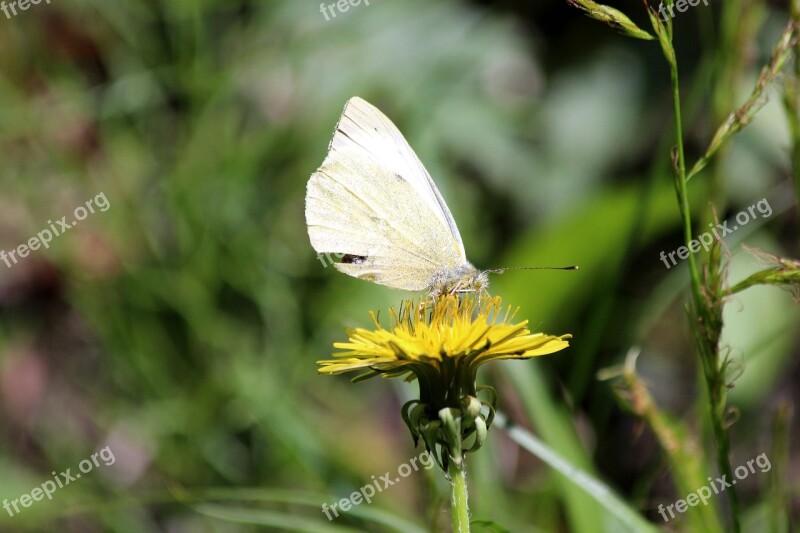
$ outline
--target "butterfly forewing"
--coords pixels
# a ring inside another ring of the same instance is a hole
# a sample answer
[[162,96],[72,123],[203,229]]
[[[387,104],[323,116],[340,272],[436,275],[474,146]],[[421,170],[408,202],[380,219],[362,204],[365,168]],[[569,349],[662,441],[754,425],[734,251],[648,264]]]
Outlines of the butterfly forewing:
[[410,290],[428,289],[431,278],[443,268],[454,269],[466,262],[462,241],[452,216],[429,175],[399,131],[381,112],[357,96],[348,102],[334,134],[326,159],[308,182],[306,201],[306,219],[311,242],[316,252],[346,254],[350,259],[335,265],[337,269],[350,275],[392,287]]

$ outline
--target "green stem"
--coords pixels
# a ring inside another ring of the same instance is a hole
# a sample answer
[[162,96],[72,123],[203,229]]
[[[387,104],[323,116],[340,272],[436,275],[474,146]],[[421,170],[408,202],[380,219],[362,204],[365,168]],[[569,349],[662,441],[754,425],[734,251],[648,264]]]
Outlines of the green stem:
[[[729,455],[729,438],[724,419],[725,401],[724,389],[725,385],[719,364],[716,342],[706,338],[705,331],[713,310],[709,310],[704,299],[699,272],[694,255],[689,254],[689,265],[694,303],[692,315],[696,322],[695,327],[699,329],[698,341],[705,374],[705,381],[709,394],[712,426],[717,446],[717,461],[720,471],[731,479],[733,478]],[[676,147],[677,152],[675,185],[682,221],[685,244],[688,248],[692,238],[692,227],[690,209],[688,198],[681,111],[681,104],[678,65],[673,51],[669,60],[674,104]],[[732,519],[732,530],[736,533],[740,532],[738,497],[732,486],[726,493],[730,504]],[[669,39],[671,44],[671,26]]]
[[[710,378],[706,380],[707,386],[712,394],[712,403],[711,407],[712,417],[712,424],[717,444],[717,462],[719,470],[729,479],[735,479],[730,461],[730,443],[729,434],[724,419],[724,398],[720,402],[719,394],[712,393],[710,389],[726,385],[719,383],[721,376],[712,379]],[[738,495],[734,487],[727,487],[731,490],[725,490],[729,502],[732,520],[732,531],[736,533],[740,532]]]
[[[670,63],[675,119],[677,158],[676,190],[682,219],[685,243],[687,248],[692,239],[692,230],[690,210],[688,198],[686,176],[686,169],[682,128],[681,103],[677,61],[671,61]],[[695,298],[696,308],[699,309],[702,304],[700,286],[700,278],[696,261],[693,254],[689,254],[689,265],[692,282],[692,287]]]
[[790,440],[789,435],[793,413],[793,405],[785,398],[778,407],[775,416],[773,428],[773,439],[771,455],[773,467],[770,473],[770,531],[774,533],[790,531],[791,515],[790,506],[788,500],[787,480],[789,451]]
[[448,472],[451,479],[451,487],[452,493],[451,497],[452,529],[452,533],[469,533],[470,529],[468,502],[468,494],[466,478],[466,466],[463,458],[459,466],[456,466],[454,461],[451,460],[448,467]]

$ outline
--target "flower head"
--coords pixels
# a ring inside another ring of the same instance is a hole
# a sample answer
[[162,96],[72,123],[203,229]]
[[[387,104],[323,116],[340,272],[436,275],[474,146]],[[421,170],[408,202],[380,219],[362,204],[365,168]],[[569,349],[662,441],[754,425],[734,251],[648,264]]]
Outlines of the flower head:
[[[408,300],[403,302],[398,313],[394,308],[390,308],[390,324],[388,330],[383,327],[375,313],[371,313],[376,330],[369,330],[361,328],[347,329],[349,341],[333,344],[340,351],[333,354],[336,359],[318,361],[320,374],[334,374],[362,370],[367,371],[353,379],[358,381],[379,375],[386,377],[416,377],[422,384],[438,377],[445,378],[460,376],[471,378],[464,392],[474,392],[474,378],[478,367],[489,361],[499,359],[525,359],[558,351],[568,346],[569,335],[555,336],[538,333],[531,334],[527,327],[527,320],[515,324],[511,323],[516,313],[507,308],[501,320],[502,302],[498,296],[484,299],[446,295],[433,300]],[[422,389],[421,393],[426,400],[443,391]]]
[[[510,306],[503,311],[500,297],[483,298],[453,294],[430,299],[404,301],[398,311],[391,307],[389,329],[383,327],[375,313],[371,313],[375,329],[347,329],[349,341],[333,344],[339,351],[333,354],[334,359],[318,361],[320,373],[333,375],[353,371],[364,371],[352,380],[358,381],[380,375],[385,378],[403,377],[409,380],[417,379],[420,389],[420,398],[407,403],[402,411],[416,443],[421,437],[431,452],[438,444],[449,452],[440,456],[440,465],[446,470],[447,457],[459,462],[462,450],[471,451],[481,445],[494,413],[496,398],[492,389],[476,387],[476,370],[486,362],[502,359],[525,359],[558,351],[567,347],[570,335],[557,336],[529,332],[526,320],[516,323]],[[477,396],[481,390],[489,390],[489,402],[478,401]],[[475,434],[475,440],[470,449],[462,448],[462,443]]]

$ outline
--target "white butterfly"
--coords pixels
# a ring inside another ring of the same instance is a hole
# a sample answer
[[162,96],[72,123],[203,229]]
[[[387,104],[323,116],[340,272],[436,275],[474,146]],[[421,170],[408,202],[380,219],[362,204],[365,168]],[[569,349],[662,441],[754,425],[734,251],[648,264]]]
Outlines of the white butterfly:
[[488,286],[488,274],[478,270],[467,260],[459,231],[447,206],[427,171],[395,125],[379,110],[361,98],[353,97],[346,104],[322,165],[311,177],[307,186],[305,215],[311,244],[319,254],[339,254],[343,261],[333,264],[337,269],[349,275],[391,287],[413,291],[425,290],[432,295],[478,291]]

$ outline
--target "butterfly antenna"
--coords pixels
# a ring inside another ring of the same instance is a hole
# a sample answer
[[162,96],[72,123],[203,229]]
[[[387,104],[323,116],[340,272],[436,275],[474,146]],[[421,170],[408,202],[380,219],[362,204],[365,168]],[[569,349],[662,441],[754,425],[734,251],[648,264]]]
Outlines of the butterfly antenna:
[[578,265],[571,265],[573,266],[555,267],[536,267],[538,266],[530,267],[509,267],[494,269],[490,269],[485,272],[490,273],[494,273],[501,274],[509,270],[577,270],[579,269]]

